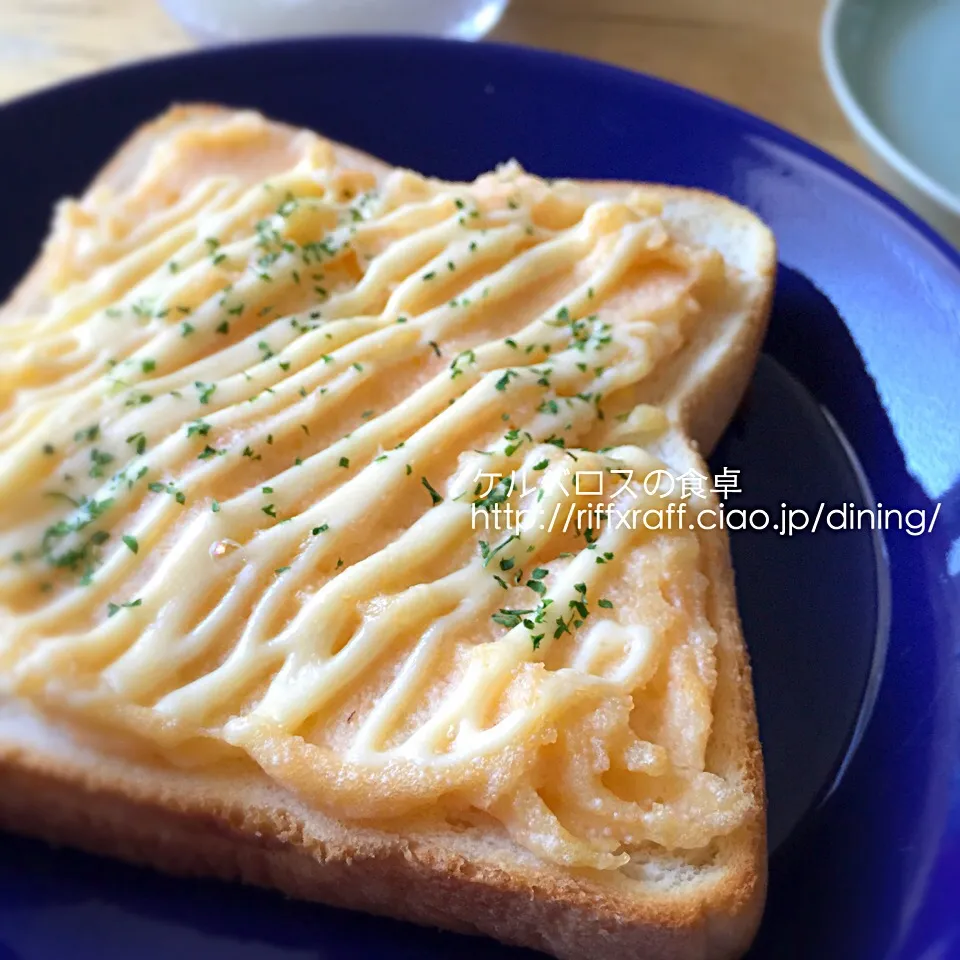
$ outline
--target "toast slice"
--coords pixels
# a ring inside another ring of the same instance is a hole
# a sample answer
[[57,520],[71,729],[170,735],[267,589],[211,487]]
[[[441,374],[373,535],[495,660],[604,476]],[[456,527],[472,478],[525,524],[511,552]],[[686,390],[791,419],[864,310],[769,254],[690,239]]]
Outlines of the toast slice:
[[[605,848],[586,866],[564,827],[557,828],[560,841],[538,839],[536,823],[492,784],[503,768],[485,768],[492,779],[452,802],[453,790],[394,814],[389,802],[361,806],[362,791],[337,804],[334,788],[310,790],[311,765],[283,764],[290,743],[239,731],[227,747],[206,726],[202,737],[183,736],[176,708],[166,727],[144,719],[143,703],[179,702],[140,696],[137,709],[87,698],[86,652],[46,660],[28,644],[0,646],[0,827],[181,874],[210,876],[276,888],[291,896],[496,938],[574,960],[607,954],[681,959],[737,957],[747,949],[762,913],[766,873],[763,774],[748,660],[738,618],[728,545],[723,530],[701,529],[694,534],[695,566],[680,568],[679,593],[697,586],[713,653],[695,713],[659,727],[677,743],[649,743],[648,772],[670,764],[684,772],[686,722],[701,729],[703,771],[735,800],[735,814],[704,827],[715,812],[692,803],[679,829],[671,820],[670,797],[643,795],[649,833]],[[549,219],[555,193],[624,205],[656,223],[667,244],[721,270],[693,292],[695,318],[643,374],[617,393],[618,417],[607,417],[634,430],[627,438],[676,475],[709,473],[702,459],[728,423],[752,373],[767,321],[774,281],[775,247],[769,231],[751,213],[723,198],[694,190],[620,183],[545,185],[510,169],[506,180],[530,191]],[[208,173],[228,172],[246,186],[297,163],[345,172],[349,184],[358,169],[382,189],[396,173],[379,161],[306,132],[217,107],[178,107],[137,132],[110,161],[79,204],[63,208],[40,260],[0,313],[0,332],[13,339],[37,323],[69,323],[73,287],[101,275],[106,303],[111,290],[80,238],[91,224],[103,244],[122,243],[188,197]],[[7,400],[0,428],[0,463],[21,470],[17,431],[26,429],[18,400],[34,383],[28,376]],[[0,580],[1,633],[37,619],[37,601],[20,602]],[[539,772],[542,793],[579,754],[550,754]],[[142,615],[135,602],[114,604],[97,632]],[[424,202],[450,186],[414,179],[407,187]],[[340,713],[344,723],[374,707],[344,699]],[[536,656],[555,657],[564,640],[534,641]],[[583,725],[583,756],[602,741]],[[115,688],[131,678],[99,666]],[[8,515],[0,520],[1,536],[19,522]],[[654,825],[664,808],[674,832]],[[0,572],[9,577],[24,576],[21,562]],[[55,376],[39,382],[56,388],[72,371]],[[527,627],[507,619],[510,635]],[[223,729],[243,710],[235,703]],[[384,794],[397,791],[388,771]],[[52,408],[67,417],[62,397]],[[571,709],[571,727],[583,718]],[[221,256],[217,241],[207,255]]]

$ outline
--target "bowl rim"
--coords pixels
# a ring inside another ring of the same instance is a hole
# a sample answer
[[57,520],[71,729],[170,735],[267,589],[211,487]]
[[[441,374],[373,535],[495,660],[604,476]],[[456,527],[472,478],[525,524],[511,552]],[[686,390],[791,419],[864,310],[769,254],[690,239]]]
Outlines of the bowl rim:
[[960,218],[960,195],[955,194],[906,156],[881,129],[862,105],[849,82],[838,48],[839,24],[842,12],[849,0],[828,0],[821,22],[820,39],[821,58],[826,76],[834,96],[854,130],[868,148],[905,180],[932,201],[954,216]]

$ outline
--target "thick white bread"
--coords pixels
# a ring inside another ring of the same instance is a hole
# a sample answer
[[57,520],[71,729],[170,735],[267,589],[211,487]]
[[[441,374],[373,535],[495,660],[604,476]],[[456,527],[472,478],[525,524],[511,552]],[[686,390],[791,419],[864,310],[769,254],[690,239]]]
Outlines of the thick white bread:
[[[543,862],[509,840],[498,825],[451,824],[444,826],[344,825],[304,805],[249,765],[193,773],[127,750],[121,739],[96,738],[11,701],[0,708],[0,827],[184,874],[216,876],[276,888],[290,895],[472,933],[482,933],[574,960],[598,956],[688,960],[739,956],[750,943],[762,910],[766,872],[762,768],[749,667],[738,617],[726,535],[720,531],[702,533],[703,571],[709,580],[708,614],[718,636],[714,722],[708,758],[712,769],[740,779],[754,802],[754,815],[737,831],[694,855],[679,857],[651,849],[648,859],[608,874],[567,870]],[[664,404],[675,426],[663,442],[661,454],[676,468],[707,472],[698,450],[709,450],[730,418],[750,376],[764,331],[773,287],[775,252],[771,235],[751,213],[722,198],[701,192],[651,186],[647,188],[664,201],[664,218],[671,232],[717,247],[743,274],[741,294],[702,325],[710,338],[694,341],[643,386],[641,399]],[[202,123],[220,108],[178,108],[136,134],[102,172],[99,182],[123,180],[142,162],[147,145],[182,124]],[[42,258],[5,309],[15,312],[43,305],[44,263]],[[344,160],[385,172],[380,162],[342,147]],[[630,184],[594,184],[597,194],[623,192]]]

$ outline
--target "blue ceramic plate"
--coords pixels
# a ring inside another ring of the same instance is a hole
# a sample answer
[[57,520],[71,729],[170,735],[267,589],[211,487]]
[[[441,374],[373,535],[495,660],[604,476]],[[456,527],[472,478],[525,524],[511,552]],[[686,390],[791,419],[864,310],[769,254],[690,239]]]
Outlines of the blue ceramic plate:
[[[13,284],[37,251],[55,197],[79,190],[131,129],[177,100],[205,100],[258,108],[275,117],[314,128],[397,163],[449,178],[469,178],[512,156],[540,175],[663,181],[720,191],[751,207],[773,227],[781,249],[778,288],[766,351],[741,411],[714,456],[713,466],[739,471],[739,488],[727,507],[791,509],[894,507],[905,528],[880,531],[820,528],[816,533],[734,532],[732,538],[741,610],[753,660],[770,799],[771,893],[754,957],[945,958],[960,956],[960,301],[960,257],[894,201],[828,156],[756,118],[662,82],[588,62],[524,49],[403,39],[349,39],[281,43],[208,52],[134,66],[42,93],[0,109],[0,290]],[[521,956],[498,945],[284,900],[276,895],[209,882],[179,880],[6,836],[0,840],[0,956],[30,960],[194,957],[269,960]]]

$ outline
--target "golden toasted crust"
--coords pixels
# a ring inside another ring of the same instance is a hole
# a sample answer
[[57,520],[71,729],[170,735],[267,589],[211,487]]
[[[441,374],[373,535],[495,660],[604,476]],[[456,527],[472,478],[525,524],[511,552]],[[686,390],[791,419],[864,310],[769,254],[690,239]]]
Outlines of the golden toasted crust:
[[[695,869],[679,870],[664,862],[662,882],[563,869],[540,861],[510,841],[496,825],[392,830],[387,826],[347,826],[305,807],[251,766],[197,774],[79,739],[50,718],[33,715],[21,704],[7,702],[0,711],[0,827],[183,874],[214,876],[278,889],[290,895],[465,932],[485,934],[575,960],[602,955],[669,960],[718,960],[743,954],[752,939],[762,910],[766,877],[763,775],[749,666],[738,617],[726,534],[717,530],[701,534],[703,571],[709,581],[708,615],[717,633],[718,674],[710,752],[735,760],[754,805],[754,817],[732,835],[718,840]],[[743,233],[754,248],[743,266],[756,287],[747,307],[715,341],[696,346],[647,385],[652,399],[671,398],[671,418],[694,443],[677,433],[671,453],[692,469],[706,470],[696,449],[709,450],[730,418],[750,376],[764,332],[773,288],[774,247],[768,231],[747,211],[715,195],[672,188],[647,187],[665,202],[665,218],[673,230],[702,230],[708,221],[742,255],[738,235]],[[224,114],[224,107],[179,107],[138,131],[103,170],[95,183],[122,182],[142,163],[147,146],[174,128]],[[4,310],[20,311],[41,305],[45,263],[42,256]],[[385,173],[387,166],[350,148],[337,146],[343,161]],[[623,192],[628,184],[595,184],[597,192]]]
[[772,234],[752,213],[727,198],[701,190],[657,185],[638,186],[614,181],[589,183],[594,195],[621,195],[639,189],[664,203],[663,217],[676,233],[708,240],[731,262],[754,277],[757,291],[745,316],[719,335],[711,328],[709,343],[691,345],[644,382],[645,401],[659,404],[669,397],[674,421],[704,455],[709,454],[725,430],[750,381],[767,327],[775,287],[776,247]]

